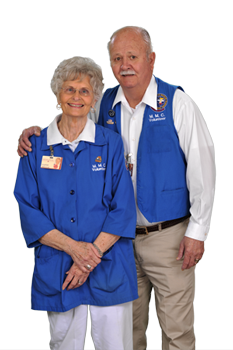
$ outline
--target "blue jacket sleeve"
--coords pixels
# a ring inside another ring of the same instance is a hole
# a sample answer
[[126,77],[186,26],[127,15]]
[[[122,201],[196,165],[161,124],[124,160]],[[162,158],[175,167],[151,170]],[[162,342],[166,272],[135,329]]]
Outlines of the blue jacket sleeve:
[[[121,236],[127,238],[135,238],[136,216],[136,209],[133,188],[131,179],[129,173],[126,168],[125,163],[123,147],[123,143],[121,137],[115,133],[111,133],[115,135],[112,137],[112,141],[115,147],[114,146],[112,157],[112,177],[111,181],[107,182],[105,186],[112,186],[111,191],[113,195],[109,209],[109,212],[102,228],[102,231],[110,233]],[[109,187],[108,192],[109,194],[110,189]]]
[[36,145],[32,137],[31,141],[33,150],[28,156],[21,159],[19,165],[15,188],[14,193],[16,200],[18,201],[20,214],[21,224],[22,229],[26,243],[29,248],[37,246],[41,244],[38,240],[44,235],[55,228],[51,221],[46,217],[40,209],[40,199],[38,189],[37,177],[36,172],[36,163],[35,159],[36,149]]

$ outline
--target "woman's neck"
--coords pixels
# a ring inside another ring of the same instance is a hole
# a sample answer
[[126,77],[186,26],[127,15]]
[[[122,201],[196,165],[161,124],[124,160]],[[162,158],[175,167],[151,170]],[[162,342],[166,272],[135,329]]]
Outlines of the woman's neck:
[[67,140],[71,142],[77,139],[78,137],[82,132],[86,124],[87,120],[87,116],[83,118],[69,117],[63,114],[62,115],[61,119],[58,123],[58,128],[63,137],[67,139]]

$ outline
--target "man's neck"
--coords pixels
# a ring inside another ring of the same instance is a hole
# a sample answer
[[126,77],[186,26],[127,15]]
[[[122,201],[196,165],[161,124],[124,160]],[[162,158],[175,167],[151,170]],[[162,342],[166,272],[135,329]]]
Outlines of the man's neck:
[[143,86],[137,86],[130,88],[128,88],[122,87],[125,97],[129,104],[131,108],[135,108],[142,100],[147,89],[150,83],[150,80],[148,83]]

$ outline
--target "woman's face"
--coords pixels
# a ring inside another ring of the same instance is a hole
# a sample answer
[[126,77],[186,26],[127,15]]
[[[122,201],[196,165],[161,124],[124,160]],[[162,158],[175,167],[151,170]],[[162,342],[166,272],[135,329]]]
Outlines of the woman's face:
[[94,107],[95,103],[94,95],[92,87],[90,84],[90,76],[86,76],[81,80],[79,79],[71,81],[65,81],[62,86],[59,96],[58,101],[60,103],[63,113],[64,114],[69,117],[74,117],[81,118],[86,117],[91,107]]

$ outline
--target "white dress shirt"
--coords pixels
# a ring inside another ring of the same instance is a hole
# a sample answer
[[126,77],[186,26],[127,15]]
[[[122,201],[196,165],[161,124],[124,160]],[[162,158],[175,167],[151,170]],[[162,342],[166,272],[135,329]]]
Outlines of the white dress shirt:
[[[190,209],[191,217],[185,236],[203,241],[207,238],[209,230],[214,197],[215,185],[215,173],[214,150],[213,143],[205,122],[200,111],[197,106],[191,98],[181,90],[177,89],[174,95],[173,104],[173,112],[174,124],[178,134],[180,146],[184,153],[186,158],[187,164],[186,180],[190,195],[191,208]],[[129,106],[121,87],[119,88],[112,107],[121,101],[121,134],[124,145],[125,155],[130,153],[132,154],[131,161],[134,164],[132,178],[135,196],[137,198],[136,178],[137,158],[137,151],[142,124],[145,106],[148,105],[157,110],[157,84],[153,76],[141,102],[134,109]],[[137,213],[137,225],[143,225],[148,226],[156,224],[148,222],[138,208],[136,199]],[[90,118],[96,121],[98,112]],[[95,108],[99,109],[100,100]]]

